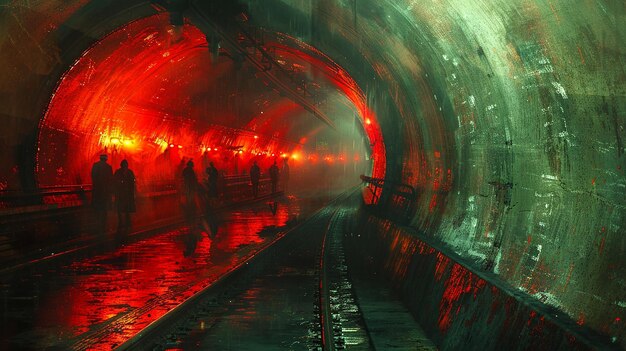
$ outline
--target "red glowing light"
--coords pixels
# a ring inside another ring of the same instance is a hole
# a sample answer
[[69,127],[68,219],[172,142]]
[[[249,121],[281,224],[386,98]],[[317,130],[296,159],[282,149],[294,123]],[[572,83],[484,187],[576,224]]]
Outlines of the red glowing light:
[[[53,97],[41,126],[37,171],[39,183],[43,185],[71,184],[76,178],[88,182],[90,166],[103,151],[111,154],[110,162],[116,164],[125,157],[137,176],[139,187],[145,179],[174,180],[177,165],[184,158],[201,159],[200,152],[219,150],[198,145],[221,144],[226,150],[235,145],[243,145],[252,153],[262,148],[268,150],[265,155],[299,158],[293,152],[296,147],[281,141],[266,145],[259,141],[259,135],[277,135],[283,139],[291,126],[285,122],[285,115],[302,113],[302,108],[288,99],[271,100],[261,113],[240,126],[245,132],[233,129],[224,131],[229,126],[234,125],[232,116],[220,116],[226,109],[215,111],[224,130],[216,128],[211,124],[202,125],[198,117],[201,109],[193,107],[188,96],[211,95],[194,87],[211,85],[215,78],[232,72],[232,62],[226,61],[215,64],[206,63],[206,38],[201,31],[189,24],[173,39],[166,13],[132,22],[107,36],[86,51],[65,75]],[[292,48],[284,47],[282,53],[297,62],[305,61],[326,75],[356,106],[376,156],[373,176],[384,177],[384,143],[375,116],[367,107],[365,95],[345,71],[311,47],[296,45]],[[225,152],[212,161],[233,164],[233,154]],[[64,174],[59,175],[54,171],[63,165]],[[302,145],[307,141],[307,137],[301,137]],[[69,145],[82,145],[71,149]]]
[[[386,153],[385,146],[380,127],[377,121],[375,113],[368,107],[365,95],[359,86],[344,69],[323,53],[311,46],[285,34],[280,34],[281,44],[275,43],[270,43],[278,54],[284,57],[291,57],[295,60],[303,60],[325,75],[334,85],[342,91],[349,100],[353,103],[357,110],[362,122],[366,127],[364,130],[370,142],[372,149],[372,157],[373,163],[372,176],[378,178],[384,178],[385,174]],[[292,41],[293,47],[282,44]]]

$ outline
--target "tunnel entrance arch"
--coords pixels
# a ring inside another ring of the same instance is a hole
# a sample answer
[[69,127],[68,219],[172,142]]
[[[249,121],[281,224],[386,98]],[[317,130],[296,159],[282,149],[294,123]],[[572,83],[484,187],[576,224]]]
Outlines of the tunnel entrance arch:
[[[235,60],[216,60],[211,56],[205,34],[193,26],[185,23],[182,29],[170,26],[165,13],[134,21],[103,38],[84,53],[62,77],[40,124],[37,159],[37,175],[41,187],[89,183],[89,168],[100,153],[108,153],[114,166],[122,159],[130,159],[132,164],[141,165],[137,172],[151,179],[151,183],[161,183],[173,180],[177,165],[184,157],[197,160],[216,159],[220,166],[240,171],[251,159],[292,158],[296,160],[306,153],[308,139],[306,130],[318,135],[319,129],[299,106],[285,99],[277,92],[258,94],[259,89],[273,90],[264,81],[253,78],[258,72],[239,67]],[[344,150],[311,156],[314,162],[320,157],[330,164],[343,162],[364,164],[373,159],[368,175],[383,177],[385,169],[385,148],[375,114],[367,106],[364,94],[346,72],[319,51],[284,34],[274,33],[273,40],[266,43],[285,65],[299,69],[313,80],[334,87],[338,92],[321,92],[337,103],[347,105],[340,108],[340,112],[352,111],[348,125],[356,118],[360,123],[356,131],[368,140],[359,148],[365,151],[348,154]],[[236,101],[226,101],[230,105],[223,114],[208,116],[206,107],[219,110],[218,102],[205,96],[218,93],[219,87],[239,96],[248,93],[256,93],[263,106],[237,106]],[[310,120],[290,128],[292,120]],[[298,131],[303,137],[293,138]],[[168,66],[178,66],[174,71]]]

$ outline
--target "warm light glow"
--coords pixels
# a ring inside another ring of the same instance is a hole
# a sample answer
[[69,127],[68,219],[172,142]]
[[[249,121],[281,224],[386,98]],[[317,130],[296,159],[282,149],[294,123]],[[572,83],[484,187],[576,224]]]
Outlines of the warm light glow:
[[153,142],[158,145],[162,147],[163,148],[167,148],[169,145],[166,141],[158,138]]
[[[230,116],[216,125],[212,117],[197,124],[187,124],[203,116],[202,106],[209,106],[215,98],[203,88],[215,82],[215,77],[231,74],[232,65],[212,65],[205,60],[203,47],[207,39],[201,31],[188,24],[179,41],[171,42],[171,36],[165,32],[162,24],[168,15],[163,14],[131,23],[112,33],[86,52],[65,75],[50,104],[39,138],[40,150],[38,157],[38,180],[45,185],[71,184],[76,178],[89,179],[89,166],[101,152],[117,152],[120,157],[128,158],[138,179],[162,182],[173,181],[178,175],[177,167],[183,157],[206,160],[210,157],[228,174],[241,171],[241,167],[262,152],[258,160],[264,166],[276,157],[304,160],[307,156],[300,151],[298,156],[293,153],[298,145],[299,132],[306,132],[306,125],[292,131],[290,123],[282,123],[288,117],[299,112],[301,107],[283,98],[266,97],[268,113],[249,116],[252,120],[236,121]],[[368,118],[372,125],[364,128],[372,140],[379,141],[376,117],[366,108],[364,95],[350,82],[344,85],[342,72],[339,78],[329,75],[330,80],[335,83],[355,101],[362,123]],[[290,60],[301,63],[310,59],[314,67],[331,72],[339,72],[332,63],[316,60],[316,55],[310,56],[295,49],[286,53]],[[184,99],[189,94],[203,97],[202,103],[196,104]],[[213,148],[211,144],[224,145],[224,151]],[[305,145],[308,137],[302,136],[300,145]],[[173,111],[164,119],[163,111]],[[162,82],[167,80],[173,83],[163,86]],[[78,145],[82,148],[71,148],[66,145]],[[128,64],[128,56],[133,58],[132,64]],[[228,127],[235,123],[240,129]],[[210,156],[200,154],[210,150]],[[253,83],[249,91],[256,91]],[[185,59],[172,61],[174,57]],[[141,106],[152,106],[149,110]],[[316,135],[317,129],[309,134]],[[85,117],[84,111],[91,111]]]
[[365,121],[367,125],[371,125],[372,122],[371,121],[368,117]]

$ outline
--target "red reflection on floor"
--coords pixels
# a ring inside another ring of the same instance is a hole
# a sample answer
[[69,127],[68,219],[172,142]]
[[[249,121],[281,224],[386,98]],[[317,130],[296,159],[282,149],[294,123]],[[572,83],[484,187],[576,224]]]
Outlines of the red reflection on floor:
[[30,335],[37,335],[36,348],[55,346],[70,347],[81,345],[91,349],[110,349],[122,343],[140,330],[189,297],[244,261],[273,239],[278,231],[288,220],[301,215],[299,201],[292,198],[279,204],[277,212],[273,216],[268,204],[260,203],[251,208],[236,211],[225,217],[216,237],[212,240],[198,228],[201,238],[193,254],[186,257],[183,253],[186,249],[185,241],[191,228],[181,228],[90,258],[59,268],[47,267],[36,279],[42,279],[53,285],[49,292],[42,291],[38,299],[32,329],[26,332]]

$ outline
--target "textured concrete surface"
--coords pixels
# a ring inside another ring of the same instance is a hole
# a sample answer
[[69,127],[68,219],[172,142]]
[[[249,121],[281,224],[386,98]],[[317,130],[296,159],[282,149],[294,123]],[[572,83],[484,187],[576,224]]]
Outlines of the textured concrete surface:
[[396,226],[387,221],[365,215],[348,240],[352,245],[356,261],[369,268],[370,273],[382,281],[379,285],[391,282],[422,327],[440,350],[598,350],[619,350],[620,346],[611,342],[607,336],[600,335],[589,328],[578,324],[560,311],[516,290],[492,273],[481,271],[445,247],[429,242],[409,228]]

